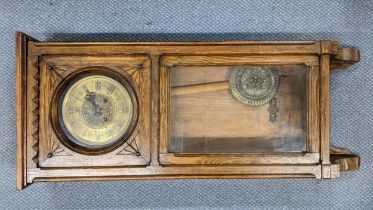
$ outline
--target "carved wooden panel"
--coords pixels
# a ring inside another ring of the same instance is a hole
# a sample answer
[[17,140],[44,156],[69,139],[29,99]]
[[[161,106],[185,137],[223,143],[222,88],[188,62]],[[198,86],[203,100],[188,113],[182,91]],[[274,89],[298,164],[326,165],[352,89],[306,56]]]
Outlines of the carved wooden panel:
[[[148,79],[150,76],[150,62],[146,56],[112,56],[108,57],[90,56],[49,56],[45,55],[40,57],[40,117],[38,122],[40,125],[40,130],[38,161],[40,167],[76,167],[84,165],[85,167],[90,166],[105,166],[128,165],[148,165],[150,161],[150,154],[149,150],[150,142],[150,129],[149,125],[150,117],[148,108],[150,103],[149,99],[150,84]],[[58,85],[64,80],[66,76],[75,71],[92,66],[104,66],[126,75],[131,78],[139,95],[140,103],[140,113],[138,125],[130,138],[126,143],[114,151],[107,154],[94,156],[80,154],[69,149],[61,143],[51,125],[50,117],[51,99]],[[131,154],[123,155],[125,150],[132,151],[128,147],[136,151]]]

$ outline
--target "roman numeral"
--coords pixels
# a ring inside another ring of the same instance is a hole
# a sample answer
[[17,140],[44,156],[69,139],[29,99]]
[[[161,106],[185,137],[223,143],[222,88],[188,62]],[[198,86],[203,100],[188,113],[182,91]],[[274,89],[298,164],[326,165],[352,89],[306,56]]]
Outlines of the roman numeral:
[[97,90],[101,90],[101,82],[97,81],[95,84],[96,91]]
[[68,107],[68,113],[71,114],[76,113],[74,112],[79,112],[80,111],[78,107]]
[[88,129],[84,129],[83,134],[83,136],[86,136],[87,130]]
[[107,92],[110,96],[112,94],[115,89],[115,86],[111,85],[109,85],[106,89]]
[[119,125],[117,126],[120,127],[124,127],[124,121],[122,120],[116,120],[115,124]]
[[117,111],[121,112],[119,113],[128,113],[129,111],[128,107],[126,106],[125,106]]
[[113,136],[113,130],[110,129],[106,131],[106,135],[109,136]]
[[98,131],[95,131],[96,141],[99,141],[100,139],[100,135],[96,132]]
[[80,127],[77,121],[74,121],[74,123],[73,121],[71,125],[73,126],[71,127],[78,128]]

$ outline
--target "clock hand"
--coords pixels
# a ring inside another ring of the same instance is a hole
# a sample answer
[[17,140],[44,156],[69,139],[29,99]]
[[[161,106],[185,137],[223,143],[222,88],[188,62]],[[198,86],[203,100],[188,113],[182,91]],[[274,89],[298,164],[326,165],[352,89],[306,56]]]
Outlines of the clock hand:
[[85,99],[89,101],[94,107],[95,111],[95,114],[99,116],[103,113],[101,112],[102,110],[95,102],[95,96],[96,96],[94,92],[92,91],[93,92],[88,91],[86,97],[85,95]]

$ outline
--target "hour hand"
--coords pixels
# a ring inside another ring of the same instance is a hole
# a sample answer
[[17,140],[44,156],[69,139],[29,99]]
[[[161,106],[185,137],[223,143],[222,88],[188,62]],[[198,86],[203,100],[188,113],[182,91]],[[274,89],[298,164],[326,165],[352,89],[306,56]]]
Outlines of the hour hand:
[[94,92],[87,92],[86,97],[85,95],[85,99],[92,103],[94,103],[95,96]]
[[95,114],[99,116],[103,113],[101,113],[101,108],[96,104],[95,99],[95,93],[93,92],[88,92],[86,96],[85,97],[86,100],[90,102],[93,106],[95,110]]
[[94,102],[95,98],[95,95],[93,91],[92,92],[90,91],[89,90],[84,84],[83,87],[83,88],[86,93],[85,99],[89,101],[90,102],[95,106],[95,100]]

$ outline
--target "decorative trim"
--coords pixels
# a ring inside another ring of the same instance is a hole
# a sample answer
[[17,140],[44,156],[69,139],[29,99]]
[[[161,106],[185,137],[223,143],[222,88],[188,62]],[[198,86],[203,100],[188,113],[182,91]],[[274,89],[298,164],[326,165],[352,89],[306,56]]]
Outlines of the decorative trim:
[[34,105],[34,109],[32,111],[33,120],[32,125],[33,129],[32,130],[32,134],[33,142],[32,148],[35,152],[35,154],[32,158],[33,161],[37,166],[39,162],[38,158],[39,154],[39,88],[40,90],[39,83],[40,78],[39,71],[39,60],[35,60],[37,61],[33,64],[36,67],[37,71],[35,71],[35,73],[32,78],[32,84],[35,84],[32,86],[33,94],[32,101]]
[[63,74],[68,71],[68,66],[63,66],[66,68],[64,69],[58,68],[58,70],[55,66],[50,63],[46,61],[42,58],[41,57],[41,61],[45,63],[46,65],[46,69],[51,72],[52,72],[57,76],[61,78],[62,80],[64,79],[66,75]]
[[47,154],[47,158],[51,158],[55,156],[73,156],[72,154],[68,153],[62,145],[58,141],[54,140],[51,141],[53,141],[52,145],[51,145],[48,153]]
[[137,142],[138,136],[136,135],[133,139],[132,137],[132,141],[123,143],[125,144],[124,148],[117,153],[117,155],[130,155],[141,156],[140,150],[139,150]]
[[360,157],[352,152],[352,151],[347,149],[335,147],[332,145],[330,145],[330,153],[331,163],[334,164],[338,164],[340,168],[340,171],[349,171],[358,170],[360,166]]
[[140,77],[140,74],[144,67],[144,63],[138,63],[140,64],[126,66],[122,66],[118,67],[123,71],[126,71],[133,80],[137,82],[135,83],[142,84],[139,81]]
[[269,101],[268,113],[269,111],[269,120],[271,123],[275,123],[277,120],[277,114],[279,111],[279,109],[277,105],[277,99],[278,98],[274,97]]
[[124,147],[115,155],[131,155],[141,157],[147,164],[148,165],[150,164],[150,160],[146,160],[141,153],[141,152],[138,145],[139,137],[138,132],[133,138],[128,141],[127,140],[124,144]]

